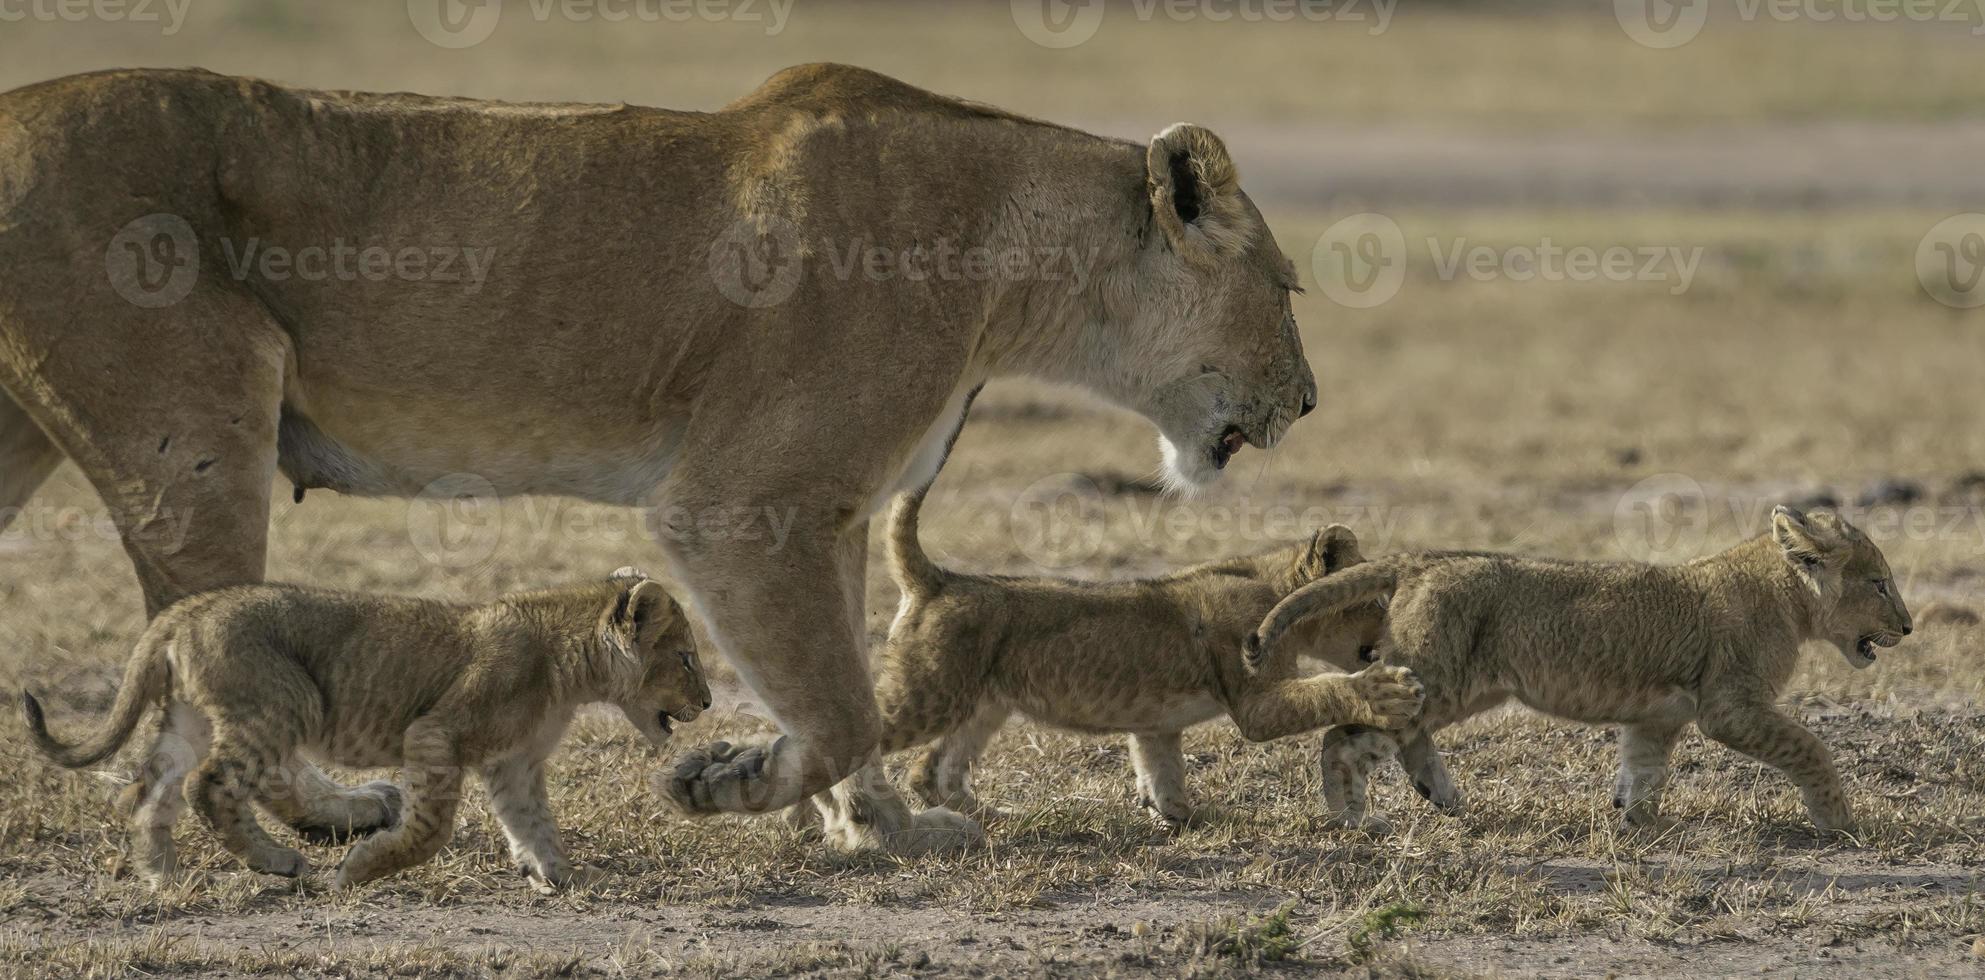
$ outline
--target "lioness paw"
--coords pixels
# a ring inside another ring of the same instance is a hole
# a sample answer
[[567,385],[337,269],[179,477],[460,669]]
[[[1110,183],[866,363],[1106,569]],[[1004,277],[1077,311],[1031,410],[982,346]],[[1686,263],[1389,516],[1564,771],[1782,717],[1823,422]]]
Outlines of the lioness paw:
[[741,747],[720,741],[684,753],[666,772],[656,776],[656,792],[679,812],[687,816],[705,816],[717,813],[748,811],[747,794],[763,778],[771,749],[758,746]]

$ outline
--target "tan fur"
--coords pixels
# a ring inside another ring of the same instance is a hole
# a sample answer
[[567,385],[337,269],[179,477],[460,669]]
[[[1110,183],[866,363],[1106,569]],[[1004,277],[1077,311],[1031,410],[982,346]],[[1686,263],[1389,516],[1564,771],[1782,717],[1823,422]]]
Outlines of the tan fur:
[[[932,565],[915,542],[921,492],[898,499],[890,531],[892,572],[903,594],[901,611],[880,654],[878,692],[884,723],[881,751],[894,752],[936,741],[912,766],[912,784],[927,803],[977,815],[988,813],[966,786],[970,767],[1010,713],[1074,732],[1131,734],[1140,803],[1172,827],[1190,819],[1179,736],[1183,729],[1227,714],[1248,739],[1262,741],[1340,724],[1400,726],[1419,710],[1418,685],[1405,669],[1373,667],[1348,675],[1299,676],[1292,656],[1268,671],[1250,674],[1241,665],[1241,641],[1279,597],[1361,559],[1355,537],[1341,525],[1317,532],[1306,542],[1262,554],[1201,564],[1157,579],[1109,582],[966,575]],[[1358,670],[1382,626],[1381,610],[1369,603],[1364,612],[1335,617],[1329,632],[1305,628],[1290,645],[1343,670]],[[829,811],[829,835],[842,833]]]
[[1802,642],[1827,640],[1857,669],[1874,662],[1873,648],[1893,646],[1913,628],[1881,549],[1848,522],[1827,511],[1806,515],[1782,506],[1773,513],[1773,532],[1707,558],[1679,566],[1551,561],[1476,554],[1420,554],[1377,559],[1298,590],[1277,605],[1248,644],[1250,660],[1272,670],[1280,634],[1309,615],[1328,622],[1334,610],[1388,593],[1392,596],[1380,655],[1387,662],[1412,668],[1428,689],[1424,716],[1411,725],[1389,733],[1341,727],[1327,736],[1322,765],[1326,796],[1341,821],[1365,826],[1365,781],[1371,767],[1397,746],[1422,795],[1449,809],[1461,803],[1427,735],[1513,698],[1531,708],[1581,722],[1621,725],[1621,764],[1613,800],[1633,824],[1660,824],[1659,805],[1672,746],[1691,721],[1712,739],[1782,770],[1801,790],[1810,816],[1821,830],[1851,830],[1853,815],[1823,743],[1772,705],[1791,676]]
[[[271,475],[348,494],[411,495],[455,474],[473,474],[500,494],[553,494],[652,507],[669,566],[719,643],[789,735],[767,746],[717,746],[689,755],[663,785],[687,813],[775,810],[826,788],[870,759],[881,727],[863,660],[865,521],[895,491],[927,481],[968,391],[992,377],[1027,376],[1080,386],[1149,417],[1159,429],[1172,482],[1193,487],[1217,477],[1228,432],[1270,446],[1316,398],[1289,307],[1294,271],[1242,191],[1226,149],[1205,130],[1176,126],[1148,145],[1102,138],[927,92],[863,69],[814,64],[784,71],[721,112],[693,113],[628,106],[508,105],[460,99],[301,90],[194,71],[116,71],[60,79],[0,95],[0,122],[26,135],[0,153],[0,516],[21,504],[60,454],[77,462],[118,523],[152,613],[191,593],[262,578]],[[291,248],[447,246],[482,250],[491,260],[481,287],[393,276],[326,282],[232,270],[251,241]],[[197,242],[198,276],[182,299],[155,309],[133,304],[105,275],[118,231],[149,214],[177,215]],[[898,254],[939,245],[1068,257],[1030,274],[871,278],[834,262],[874,247]],[[799,263],[789,297],[758,306],[725,295],[719,261],[743,245],[766,264]],[[305,772],[306,812],[335,805],[333,787]]]
[[139,781],[128,790],[134,855],[144,872],[158,882],[171,879],[176,861],[171,832],[182,795],[233,852],[255,871],[294,876],[306,873],[304,856],[271,840],[255,819],[251,800],[281,812],[290,804],[290,781],[302,760],[359,767],[403,766],[408,788],[379,795],[380,814],[354,815],[355,824],[398,824],[352,847],[337,872],[340,888],[382,877],[430,858],[452,835],[464,772],[479,772],[518,867],[542,891],[564,886],[572,876],[545,795],[543,764],[580,705],[613,703],[651,743],[665,743],[671,719],[693,720],[711,701],[687,620],[676,602],[652,579],[618,576],[605,582],[510,596],[483,605],[457,605],[406,598],[336,593],[276,584],[225,588],[186,599],[153,620],[131,657],[108,724],[81,746],[67,746],[48,734],[38,702],[24,693],[22,710],[36,744],[51,760],[72,768],[94,763],[121,747],[151,704],[163,703],[163,720]]

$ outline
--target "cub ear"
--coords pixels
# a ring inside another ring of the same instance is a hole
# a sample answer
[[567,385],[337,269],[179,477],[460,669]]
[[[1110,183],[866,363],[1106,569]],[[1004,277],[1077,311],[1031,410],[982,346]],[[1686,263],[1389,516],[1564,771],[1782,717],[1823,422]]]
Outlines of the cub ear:
[[1191,124],[1177,123],[1154,136],[1147,150],[1147,185],[1154,216],[1172,247],[1190,260],[1200,262],[1237,254],[1249,244],[1254,228],[1239,189],[1237,171],[1222,141],[1209,130]]
[[608,576],[609,581],[627,579],[646,579],[653,578],[647,572],[635,566],[628,565],[619,567]]
[[1334,573],[1364,561],[1357,538],[1351,529],[1341,524],[1332,524],[1321,533],[1323,548],[1324,566],[1327,573]]
[[659,583],[646,578],[632,581],[619,592],[609,613],[610,621],[614,627],[641,641],[651,638],[675,620],[677,614],[671,597]]
[[1775,508],[1772,515],[1772,536],[1786,560],[1817,595],[1824,592],[1819,577],[1828,555],[1840,542],[1838,535],[1822,527],[1816,520],[1793,508],[1781,505]]

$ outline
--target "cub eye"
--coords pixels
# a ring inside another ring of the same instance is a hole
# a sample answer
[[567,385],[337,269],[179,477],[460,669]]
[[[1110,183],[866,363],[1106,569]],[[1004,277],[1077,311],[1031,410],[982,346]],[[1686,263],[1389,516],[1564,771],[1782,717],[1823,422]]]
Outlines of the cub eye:
[[679,658],[684,667],[693,675],[695,672],[695,666],[690,653],[685,651],[679,653]]
[[1888,597],[1890,593],[1890,586],[1886,580],[1875,580],[1874,584],[1878,594],[1883,597]]

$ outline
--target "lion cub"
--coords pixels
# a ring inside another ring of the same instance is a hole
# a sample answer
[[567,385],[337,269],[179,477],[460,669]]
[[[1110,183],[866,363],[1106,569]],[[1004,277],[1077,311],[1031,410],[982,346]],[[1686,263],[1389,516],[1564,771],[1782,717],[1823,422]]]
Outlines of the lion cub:
[[1425,714],[1393,733],[1346,726],[1327,734],[1321,766],[1326,797],[1341,823],[1367,826],[1365,780],[1386,751],[1399,750],[1420,794],[1446,809],[1460,802],[1428,734],[1514,698],[1534,709],[1585,723],[1621,725],[1620,764],[1613,801],[1630,823],[1656,825],[1672,747],[1691,721],[1711,738],[1779,769],[1799,786],[1812,821],[1822,830],[1850,830],[1854,820],[1827,751],[1815,736],[1772,706],[1793,671],[1802,641],[1826,640],[1857,670],[1875,662],[1875,647],[1891,647],[1912,632],[1912,621],[1881,550],[1862,533],[1836,514],[1778,507],[1769,533],[1716,555],[1678,566],[1552,561],[1479,554],[1412,554],[1377,559],[1297,590],[1277,605],[1248,642],[1248,663],[1273,670],[1277,639],[1290,625],[1392,593],[1382,658],[1412,668],[1427,687]]
[[[1182,729],[1227,714],[1250,740],[1267,740],[1341,723],[1398,727],[1417,713],[1421,693],[1405,669],[1374,667],[1349,675],[1299,676],[1294,658],[1258,675],[1243,670],[1240,645],[1252,626],[1287,592],[1359,560],[1355,538],[1341,525],[1317,532],[1308,542],[1259,555],[1210,562],[1155,579],[1111,582],[965,575],[932,564],[917,541],[921,491],[899,497],[892,513],[889,540],[892,575],[902,591],[901,605],[881,654],[878,699],[883,718],[882,752],[895,752],[937,740],[912,769],[913,787],[928,804],[983,817],[994,816],[967,788],[969,769],[1008,716],[1015,711],[1048,725],[1085,733],[1129,733],[1140,804],[1172,827],[1190,818],[1180,740]],[[1374,605],[1367,616],[1299,636],[1300,650],[1344,669],[1356,670],[1378,636],[1383,614]]]
[[184,797],[248,868],[294,877],[306,872],[304,855],[270,840],[252,812],[251,799],[280,808],[281,777],[301,759],[357,767],[403,766],[408,782],[398,824],[353,846],[336,872],[339,888],[385,876],[429,859],[451,838],[465,768],[479,772],[518,867],[540,891],[555,891],[573,876],[547,803],[543,765],[579,705],[613,703],[652,744],[665,743],[673,720],[693,720],[711,701],[688,621],[662,585],[626,568],[607,581],[508,596],[479,606],[271,585],[228,587],[182,600],[152,622],[129,659],[108,726],[77,746],[50,737],[36,698],[23,693],[24,717],[40,750],[58,764],[74,769],[96,763],[123,746],[152,701],[165,703],[160,731],[137,782],[127,792],[135,859],[155,883],[171,879],[176,864],[172,835],[186,775]]

